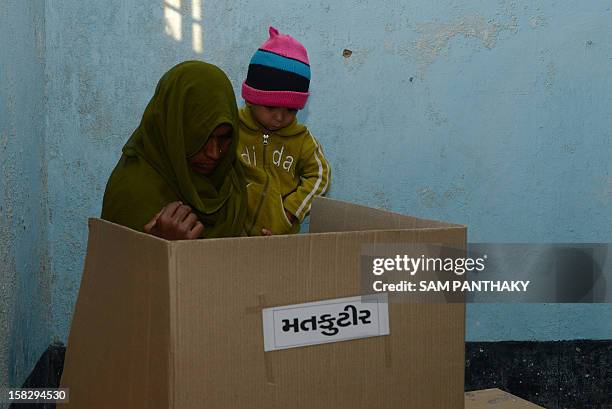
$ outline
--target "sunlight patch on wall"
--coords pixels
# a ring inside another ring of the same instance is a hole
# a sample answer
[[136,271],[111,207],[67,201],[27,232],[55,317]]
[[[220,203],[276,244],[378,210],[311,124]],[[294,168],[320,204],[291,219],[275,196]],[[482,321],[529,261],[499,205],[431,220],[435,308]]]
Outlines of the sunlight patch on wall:
[[[165,33],[176,41],[191,41],[193,51],[199,54],[203,53],[203,37],[202,14],[202,0],[163,0],[164,13]],[[191,24],[191,32],[188,31]]]
[[202,0],[192,0],[192,16],[193,20],[192,27],[192,42],[193,50],[198,53],[203,53],[203,32],[201,23],[202,15]]
[[164,12],[165,30],[166,34],[178,41],[182,41],[182,18],[180,12],[181,0],[165,0],[164,8]]

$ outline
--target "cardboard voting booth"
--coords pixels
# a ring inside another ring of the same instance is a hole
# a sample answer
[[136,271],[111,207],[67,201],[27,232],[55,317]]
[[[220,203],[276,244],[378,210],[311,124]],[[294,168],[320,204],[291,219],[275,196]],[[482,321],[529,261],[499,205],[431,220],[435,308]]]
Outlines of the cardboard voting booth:
[[376,408],[386,409],[413,408],[457,409],[464,406],[464,303],[388,303],[384,294],[364,298],[360,286],[360,255],[363,244],[397,243],[434,243],[463,249],[466,244],[466,226],[415,218],[320,197],[313,203],[309,233],[301,235],[183,241],[167,241],[98,219],[89,221],[89,237],[85,266],[69,338],[61,386],[70,389],[69,408],[259,409]]

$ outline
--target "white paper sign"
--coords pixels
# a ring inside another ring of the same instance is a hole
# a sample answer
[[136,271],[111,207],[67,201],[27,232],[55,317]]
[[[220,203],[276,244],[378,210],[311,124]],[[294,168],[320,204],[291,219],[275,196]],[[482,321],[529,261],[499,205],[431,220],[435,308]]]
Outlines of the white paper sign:
[[344,298],[262,309],[263,321],[264,351],[269,351],[369,337],[390,335],[388,311],[388,297],[386,293],[378,293],[371,295]]

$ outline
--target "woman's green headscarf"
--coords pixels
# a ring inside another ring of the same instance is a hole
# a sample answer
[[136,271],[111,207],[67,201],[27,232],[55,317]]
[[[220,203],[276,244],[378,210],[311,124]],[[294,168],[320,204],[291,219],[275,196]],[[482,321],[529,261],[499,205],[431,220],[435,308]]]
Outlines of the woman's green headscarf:
[[[108,182],[103,201],[102,218],[141,231],[159,210],[168,203],[179,200],[191,207],[205,227],[202,237],[225,237],[241,235],[246,210],[244,177],[236,155],[236,148],[239,126],[235,96],[229,80],[222,70],[213,65],[198,61],[186,61],[172,68],[160,79],[154,95],[145,110],[140,124],[124,147],[123,154]],[[215,128],[222,124],[230,124],[233,129],[231,147],[210,176],[203,176],[191,170],[186,159],[202,148]]]

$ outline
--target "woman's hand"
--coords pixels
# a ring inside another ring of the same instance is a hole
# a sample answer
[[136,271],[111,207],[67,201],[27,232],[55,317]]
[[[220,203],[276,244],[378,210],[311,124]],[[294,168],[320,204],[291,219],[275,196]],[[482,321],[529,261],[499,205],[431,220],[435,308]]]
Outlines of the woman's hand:
[[192,212],[190,207],[179,202],[171,202],[163,208],[155,215],[151,221],[144,226],[144,232],[168,240],[186,240],[199,238],[204,229],[203,225],[198,219],[196,215]]

